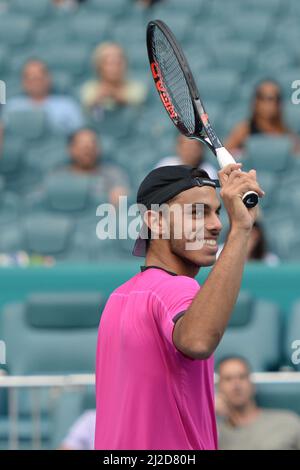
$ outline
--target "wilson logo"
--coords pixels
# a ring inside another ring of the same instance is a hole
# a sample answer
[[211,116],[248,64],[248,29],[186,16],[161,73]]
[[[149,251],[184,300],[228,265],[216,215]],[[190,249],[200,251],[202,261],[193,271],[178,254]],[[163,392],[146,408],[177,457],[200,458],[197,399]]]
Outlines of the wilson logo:
[[159,72],[159,68],[157,63],[152,61],[151,65],[151,69],[155,84],[160,96],[162,102],[164,106],[171,118],[172,119],[176,119],[178,116],[172,103],[169,95],[164,85],[163,81]]

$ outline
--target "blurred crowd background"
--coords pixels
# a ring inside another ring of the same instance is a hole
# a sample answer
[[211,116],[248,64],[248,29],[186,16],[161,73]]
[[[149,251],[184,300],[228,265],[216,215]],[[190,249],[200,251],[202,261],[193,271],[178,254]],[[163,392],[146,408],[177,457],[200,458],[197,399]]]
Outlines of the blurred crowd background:
[[[299,32],[298,21],[300,9],[296,0],[226,1],[226,9],[220,0],[165,0],[161,1],[99,0],[74,1],[66,0],[0,0],[0,55],[1,79],[6,85],[6,104],[1,106],[0,213],[1,234],[0,241],[1,264],[40,262],[48,263],[52,260],[83,260],[94,261],[114,254],[123,257],[130,256],[131,243],[85,242],[94,237],[95,207],[102,202],[117,203],[119,195],[126,194],[134,200],[137,186],[148,171],[159,164],[189,163],[206,167],[214,178],[216,165],[214,157],[198,143],[177,139],[176,132],[162,109],[150,75],[145,43],[145,30],[148,19],[159,18],[165,20],[179,39],[190,62],[213,125],[229,149],[248,168],[256,167],[260,183],[267,193],[261,205],[261,226],[268,249],[281,260],[300,260],[299,222],[297,215],[298,204],[300,107],[292,103],[293,83],[297,79],[300,57],[298,47]],[[55,226],[56,243],[49,241],[46,232]],[[226,235],[226,214],[222,214],[225,225],[223,239]]]
[[[260,294],[268,291],[268,298],[257,299],[252,292],[242,291],[231,325],[216,357],[239,354],[247,358],[254,372],[300,369],[290,361],[291,341],[300,338],[300,307],[297,283],[298,270],[290,271],[286,263],[300,262],[300,104],[296,104],[300,59],[300,4],[298,0],[76,0],[0,0],[0,79],[5,86],[6,103],[1,95],[0,116],[0,262],[3,293],[8,288],[7,268],[37,266],[48,268],[68,264],[67,272],[70,282],[57,275],[55,280],[43,281],[39,270],[35,275],[36,293],[27,275],[13,281],[20,291],[9,299],[20,303],[7,305],[1,297],[0,336],[7,346],[7,364],[2,371],[11,375],[92,373],[99,309],[117,280],[120,263],[131,260],[132,240],[99,240],[96,236],[96,207],[109,201],[118,209],[119,196],[125,195],[134,203],[137,188],[143,177],[154,167],[184,163],[203,168],[215,179],[218,170],[214,156],[198,142],[179,136],[162,107],[151,77],[146,50],[145,32],[148,20],[161,18],[170,26],[186,53],[212,123],[225,145],[245,169],[255,168],[266,195],[260,204],[260,217],[254,228],[248,250],[248,259],[268,268],[265,275],[251,276],[247,287],[255,285]],[[34,446],[60,446],[67,427],[84,409],[93,407],[93,391],[86,394],[76,389],[62,397],[49,419],[49,392],[43,394],[40,405],[42,412],[38,431],[33,424],[33,407],[29,392],[21,393],[19,408],[8,390],[0,388],[0,446],[30,446],[35,435]],[[286,408],[300,413],[300,383],[278,383],[261,390],[262,405]],[[93,265],[98,274],[98,284],[79,283],[73,284],[72,262]],[[244,380],[244,404],[249,412],[249,422],[259,414],[253,403],[247,364],[239,363],[247,370],[234,372]],[[293,447],[300,445],[298,421],[293,415]],[[13,413],[20,415],[18,440],[10,427]],[[228,225],[226,213],[222,212],[223,232],[220,243],[225,242]],[[271,428],[287,423],[271,415]],[[102,263],[110,263],[113,270],[101,272]],[[280,273],[273,283],[269,270]],[[103,298],[89,291],[103,289]],[[248,438],[246,434],[239,445],[244,445]]]

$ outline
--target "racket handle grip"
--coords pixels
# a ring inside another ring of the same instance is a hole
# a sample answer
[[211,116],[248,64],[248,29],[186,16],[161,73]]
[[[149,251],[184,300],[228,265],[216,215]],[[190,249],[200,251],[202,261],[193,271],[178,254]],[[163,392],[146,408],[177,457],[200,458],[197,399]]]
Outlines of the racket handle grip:
[[[225,147],[221,147],[216,149],[216,157],[217,155],[218,162],[221,168],[229,164],[236,163],[236,162],[231,154],[230,154]],[[259,199],[258,194],[252,191],[249,191],[244,194],[242,199],[244,203],[247,208],[251,208],[256,206],[258,202]]]
[[236,163],[236,162],[233,157],[224,146],[219,148],[215,149],[217,158],[220,168],[222,168],[229,164]]

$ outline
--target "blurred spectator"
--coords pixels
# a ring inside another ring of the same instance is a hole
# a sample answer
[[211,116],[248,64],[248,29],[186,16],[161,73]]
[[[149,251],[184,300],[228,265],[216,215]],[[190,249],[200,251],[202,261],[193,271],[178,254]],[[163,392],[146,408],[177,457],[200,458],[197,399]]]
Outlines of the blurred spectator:
[[294,149],[295,153],[300,153],[300,141],[297,135],[292,132],[284,121],[282,106],[282,96],[280,87],[274,80],[264,80],[258,84],[255,90],[254,97],[252,104],[252,113],[249,120],[237,124],[231,132],[225,143],[225,147],[234,154],[242,153],[246,141],[249,136],[257,134],[267,134],[277,136],[281,136],[286,135],[290,136],[294,143]]
[[62,171],[70,171],[78,174],[89,175],[93,181],[94,193],[99,194],[108,193],[108,201],[117,206],[119,196],[128,194],[129,188],[128,176],[118,166],[101,161],[101,148],[95,132],[87,128],[82,128],[70,136],[68,149],[70,158],[70,164]]
[[[260,222],[256,221],[253,226],[248,242],[247,249],[247,261],[260,261],[270,266],[274,266],[279,265],[280,261],[277,255],[267,250],[267,244],[264,233],[263,228]],[[222,243],[219,248],[217,255],[218,258],[224,246]]]
[[269,265],[277,265],[279,262],[279,258],[274,253],[267,251],[267,245],[263,229],[260,223],[256,221],[253,226],[250,237],[248,242],[247,251],[247,255],[248,261],[261,261]]
[[97,47],[93,54],[93,63],[97,75],[97,79],[88,82],[83,85],[81,92],[83,106],[97,117],[101,117],[103,110],[112,110],[118,106],[129,105],[138,105],[144,102],[146,95],[146,88],[143,83],[134,81],[128,80],[126,76],[127,72],[127,61],[123,49],[116,43],[109,42],[101,44]]
[[137,5],[142,7],[143,8],[150,8],[154,5],[158,3],[160,3],[165,0],[135,0],[135,1]]
[[219,377],[218,394],[216,400],[216,410],[218,418],[219,440],[219,448],[223,450],[300,450],[300,419],[298,415],[290,411],[259,408],[255,400],[255,387],[251,380],[250,371],[248,364],[244,359],[237,357],[230,357],[222,360],[219,366]]
[[96,410],[87,410],[77,419],[69,431],[62,443],[60,450],[94,450],[94,436],[95,432]]
[[72,9],[78,5],[78,4],[83,3],[88,0],[52,0],[52,2],[55,7],[68,10],[68,9]]
[[212,179],[217,179],[218,177],[216,169],[209,163],[205,161],[204,154],[204,145],[199,141],[194,139],[190,139],[180,134],[177,136],[176,155],[172,156],[166,157],[160,160],[156,166],[157,167],[172,165],[179,165],[181,164],[193,166],[206,171]]
[[24,93],[23,95],[14,97],[8,100],[4,109],[3,118],[4,122],[10,111],[19,111],[40,109],[45,111],[48,117],[50,124],[55,131],[66,133],[72,132],[83,125],[83,117],[79,106],[74,99],[68,96],[58,95],[51,93],[51,76],[45,64],[41,61],[37,59],[31,59],[25,65],[22,74],[22,82]]

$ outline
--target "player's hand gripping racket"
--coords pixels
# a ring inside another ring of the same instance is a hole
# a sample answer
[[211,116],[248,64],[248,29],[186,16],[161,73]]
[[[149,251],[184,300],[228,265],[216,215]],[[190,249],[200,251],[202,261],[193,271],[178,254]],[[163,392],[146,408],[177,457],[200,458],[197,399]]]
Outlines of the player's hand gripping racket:
[[[236,163],[233,157],[223,146],[212,127],[206,113],[191,71],[181,48],[178,44],[173,34],[164,22],[158,20],[149,22],[147,29],[147,47],[151,70],[159,96],[169,116],[177,128],[187,137],[197,139],[208,145],[217,158],[221,168],[231,163]],[[258,195],[252,191],[244,193],[243,201],[247,208],[255,207],[258,202]]]

